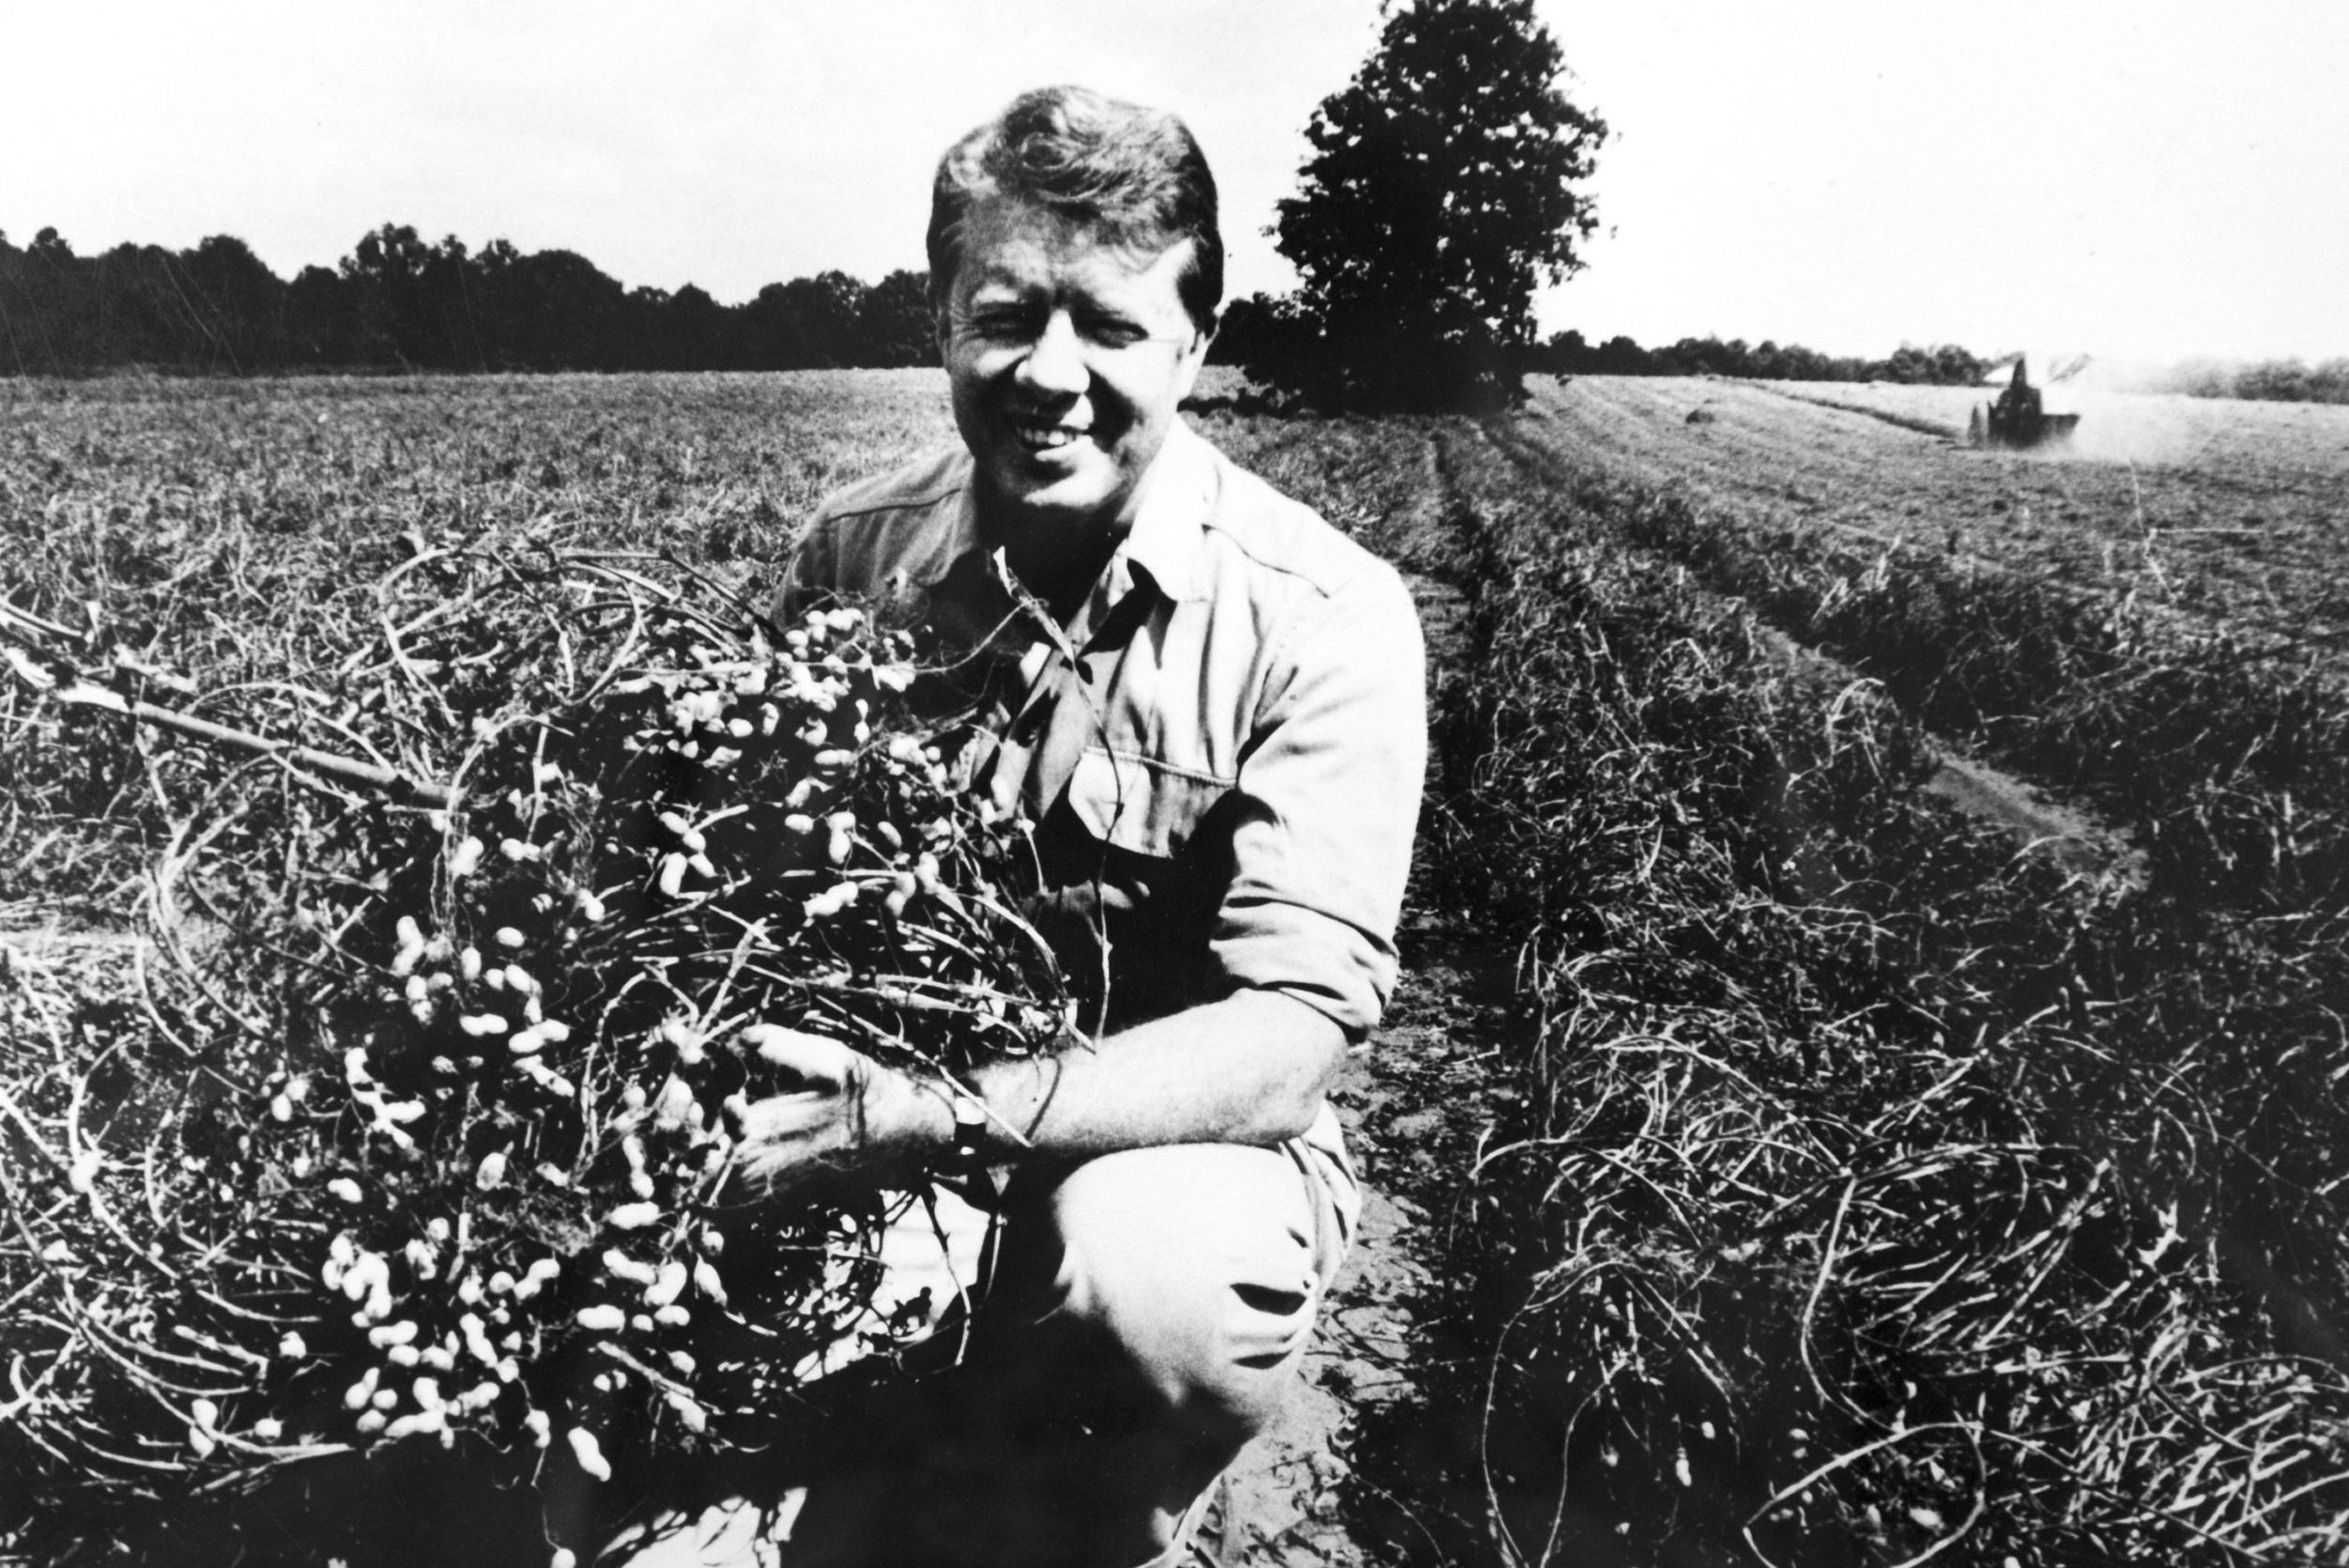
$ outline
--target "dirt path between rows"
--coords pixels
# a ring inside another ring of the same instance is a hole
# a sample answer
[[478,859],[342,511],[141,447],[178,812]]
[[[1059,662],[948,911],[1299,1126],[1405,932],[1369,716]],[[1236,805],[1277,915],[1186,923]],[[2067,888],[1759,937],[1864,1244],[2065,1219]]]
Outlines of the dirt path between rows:
[[[1301,1386],[1280,1425],[1245,1453],[1231,1474],[1218,1560],[1228,1568],[1342,1568],[1443,1559],[1420,1514],[1435,1509],[1473,1519],[1482,1499],[1430,1495],[1435,1478],[1473,1468],[1473,1437],[1431,1421],[1420,1392],[1424,1373],[1455,1351],[1434,1307],[1436,1243],[1502,1093],[1497,1053],[1506,1025],[1513,956],[1503,945],[1429,907],[1425,836],[1400,940],[1403,974],[1381,1027],[1354,1057],[1334,1097],[1368,1185],[1361,1229],[1307,1359]],[[1436,692],[1466,655],[1465,604],[1456,586],[1406,573],[1422,615]]]
[[[1430,1314],[1436,1241],[1496,1103],[1495,1047],[1505,1020],[1509,964],[1476,934],[1420,921],[1405,931],[1405,974],[1383,1025],[1335,1095],[1369,1184],[1360,1235],[1309,1355],[1302,1386],[1280,1426],[1244,1456],[1232,1476],[1222,1561],[1231,1568],[1346,1568],[1429,1558],[1409,1550],[1417,1513],[1434,1508],[1472,1517],[1482,1499],[1424,1495],[1428,1483],[1473,1466],[1473,1433],[1453,1433],[1428,1420],[1419,1387],[1423,1371],[1452,1351],[1442,1321]],[[1421,1443],[1444,1449],[1416,1455]]]

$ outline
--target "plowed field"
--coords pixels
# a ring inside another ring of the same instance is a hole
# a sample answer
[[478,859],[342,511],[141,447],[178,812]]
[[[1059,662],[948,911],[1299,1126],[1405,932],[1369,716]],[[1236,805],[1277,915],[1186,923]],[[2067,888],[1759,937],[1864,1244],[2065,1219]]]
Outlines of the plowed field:
[[2196,616],[2293,637],[2349,627],[2349,595],[2339,572],[2349,532],[2349,408],[2111,394],[2075,403],[2084,416],[2071,448],[2025,453],[1973,450],[1964,441],[1969,408],[1991,394],[1979,389],[1581,377],[1539,384],[1522,433],[1551,452],[1732,507],[1750,523],[1835,530],[1884,542],[1936,546],[2001,569],[2050,577],[2091,592],[2139,583]]
[[[1236,1471],[1217,1523],[1223,1561],[1267,1568],[1672,1561],[2349,1561],[2349,707],[2332,639],[2349,637],[2349,593],[2335,582],[2349,516],[2349,409],[2108,398],[2065,452],[1987,453],[1963,444],[1973,391],[1576,377],[1492,419],[1331,419],[1244,412],[1217,379],[1196,420],[1210,438],[1405,571],[1429,630],[1435,750],[1394,1005],[1335,1093],[1379,1196],[1309,1368],[1313,1396]],[[211,720],[328,746],[365,719],[339,651],[381,615],[380,585],[441,548],[634,550],[757,591],[818,495],[953,438],[940,375],[902,374],[0,384],[0,597],[84,660],[163,670],[149,694]],[[38,1305],[138,1284],[100,1278],[30,1229],[82,1215],[88,1176],[38,1150],[41,1115],[74,1119],[100,1068],[169,1087],[188,1058],[137,1004],[138,910],[154,864],[227,772],[208,748],[7,682],[0,695],[0,1161],[17,1228],[0,1238],[0,1300]],[[39,1391],[77,1353],[23,1306],[0,1314],[0,1564],[87,1560],[134,1523],[161,1545],[127,1560],[180,1564],[155,1503],[94,1514],[36,1444],[61,1422],[106,1433],[113,1407]],[[1952,737],[2083,791],[2145,850],[2129,878],[2030,853],[1919,789]],[[315,1563],[313,1516],[282,1531],[239,1522],[247,1563]],[[483,1561],[543,1560],[534,1515],[514,1552],[468,1516]],[[127,1122],[91,1131],[91,1155],[133,1169]],[[415,1561],[370,1524],[354,1568]],[[299,801],[295,775],[241,774]]]

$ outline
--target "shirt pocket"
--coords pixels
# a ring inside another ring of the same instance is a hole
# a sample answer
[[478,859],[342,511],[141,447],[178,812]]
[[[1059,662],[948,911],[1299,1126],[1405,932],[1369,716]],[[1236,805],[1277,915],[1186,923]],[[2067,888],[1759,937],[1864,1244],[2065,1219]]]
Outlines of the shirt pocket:
[[1175,859],[1189,847],[1203,820],[1232,787],[1232,782],[1175,768],[1155,760],[1089,747],[1080,756],[1067,786],[1069,805],[1089,832],[1108,845],[1156,859]]

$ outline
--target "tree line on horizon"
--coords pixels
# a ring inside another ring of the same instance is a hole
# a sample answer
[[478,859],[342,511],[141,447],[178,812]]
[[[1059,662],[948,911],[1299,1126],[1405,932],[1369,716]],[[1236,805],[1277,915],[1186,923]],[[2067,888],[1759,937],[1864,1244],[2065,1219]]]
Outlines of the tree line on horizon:
[[523,252],[500,238],[473,251],[453,236],[427,244],[412,226],[387,223],[367,235],[332,269],[312,265],[282,280],[241,239],[223,234],[181,251],[127,243],[82,257],[51,227],[20,249],[0,233],[0,373],[71,375],[127,368],[223,374],[384,369],[478,372],[794,369],[935,363],[925,272],[898,270],[872,284],[835,269],[766,286],[743,304],[723,305],[699,287],[627,287],[573,251]]
[[[182,251],[128,243],[84,257],[49,227],[20,248],[0,232],[0,375],[79,375],[126,369],[221,374],[399,370],[480,372],[760,370],[918,366],[937,363],[924,271],[896,270],[872,284],[836,269],[764,286],[747,302],[724,305],[698,286],[629,288],[573,251],[521,252],[502,238],[472,251],[453,236],[427,244],[412,226],[382,224],[332,269],[312,265],[282,280],[240,238],[220,234]],[[1650,348],[1620,333],[1596,344],[1572,329],[1508,349],[1514,374],[1669,376],[1973,385],[1997,362],[1955,345],[1902,346],[1885,358],[1830,355],[1797,345],[1692,336]],[[1255,294],[1229,304],[1212,358],[1278,382],[1335,353],[1331,332],[1295,298]],[[2287,359],[2237,366],[2196,361],[2141,389],[2257,400],[2349,403],[2349,359],[2316,364]]]
[[[573,251],[521,252],[502,238],[473,251],[453,236],[427,244],[412,226],[387,223],[365,236],[333,269],[314,265],[282,280],[238,238],[215,235],[184,251],[128,243],[84,257],[50,228],[21,249],[0,233],[0,372],[74,375],[125,368],[228,374],[376,369],[512,372],[895,367],[935,363],[925,273],[899,269],[870,284],[835,269],[766,286],[744,304],[723,305],[698,286],[628,288]],[[1690,338],[1651,350],[1620,334],[1594,346],[1572,330],[1517,350],[1517,370],[1558,374],[1712,375],[1824,380],[1970,381],[1988,363],[1956,346],[1901,348],[1886,360],[1827,356],[1801,346]],[[1254,294],[1228,306],[1214,359],[1264,371],[1311,352],[1328,334],[1291,300]]]

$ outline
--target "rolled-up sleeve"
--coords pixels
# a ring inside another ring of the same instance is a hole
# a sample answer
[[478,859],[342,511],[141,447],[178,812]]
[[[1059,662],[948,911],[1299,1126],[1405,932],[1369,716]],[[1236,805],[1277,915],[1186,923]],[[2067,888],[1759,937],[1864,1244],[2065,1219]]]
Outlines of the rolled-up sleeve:
[[1410,594],[1393,569],[1375,562],[1301,612],[1273,650],[1256,721],[1236,784],[1240,807],[1232,839],[1235,872],[1218,915],[1210,955],[1229,988],[1276,989],[1321,1010],[1357,1039],[1374,1026],[1397,977],[1395,933],[1410,862],[1427,755],[1423,639]]

